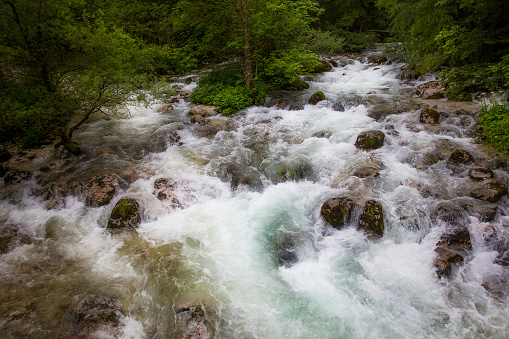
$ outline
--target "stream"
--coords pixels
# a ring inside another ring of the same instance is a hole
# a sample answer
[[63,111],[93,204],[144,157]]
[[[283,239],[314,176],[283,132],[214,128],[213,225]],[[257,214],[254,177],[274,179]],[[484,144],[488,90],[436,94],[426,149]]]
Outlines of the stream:
[[[408,81],[400,80],[401,63],[372,64],[379,50],[356,56],[335,58],[339,65],[331,71],[303,78],[311,85],[308,90],[278,93],[263,106],[247,108],[230,117],[213,116],[203,125],[190,123],[190,104],[181,98],[168,113],[156,112],[163,104],[128,106],[130,117],[95,121],[82,128],[75,138],[86,154],[77,158],[57,159],[52,151],[34,159],[29,166],[36,176],[13,186],[0,182],[0,235],[10,240],[8,248],[0,257],[0,330],[2,338],[185,338],[178,312],[185,305],[201,305],[212,331],[188,338],[509,338],[508,276],[508,252],[509,200],[506,194],[496,204],[496,213],[490,222],[469,211],[484,203],[468,196],[475,183],[468,175],[471,167],[491,167],[498,182],[509,184],[508,170],[490,151],[476,141],[478,126],[473,110],[443,109],[438,126],[419,123],[421,100],[412,95],[416,86],[432,78]],[[361,203],[374,199],[383,205],[385,227],[383,237],[374,237],[351,222],[340,229],[333,229],[320,214],[323,203],[333,197],[348,197]],[[441,207],[450,205],[470,233],[472,246],[461,263],[453,264],[449,278],[437,276],[435,265],[437,242],[452,222],[436,216]],[[116,300],[119,316],[113,326],[97,324],[89,327],[77,322],[74,309],[81,298],[92,293]],[[105,173],[116,175],[119,185],[110,204],[93,208],[78,194],[69,194],[71,185]],[[142,210],[141,223],[135,230],[112,232],[105,229],[115,203],[126,196],[137,200]],[[354,145],[359,132],[378,129],[386,134],[383,147],[373,150],[360,150]],[[454,149],[464,149],[473,155],[474,163],[450,167],[447,158]],[[154,193],[156,181],[167,178],[175,201],[160,199]],[[362,178],[352,174],[362,167],[376,168],[379,176]],[[42,193],[51,186],[59,200],[49,209]],[[321,90],[327,99],[315,105],[306,104],[310,95]],[[42,164],[54,162],[59,171],[37,172]],[[185,77],[179,80],[184,91],[193,91],[197,79],[186,86]],[[431,101],[431,105],[445,105],[445,99]]]

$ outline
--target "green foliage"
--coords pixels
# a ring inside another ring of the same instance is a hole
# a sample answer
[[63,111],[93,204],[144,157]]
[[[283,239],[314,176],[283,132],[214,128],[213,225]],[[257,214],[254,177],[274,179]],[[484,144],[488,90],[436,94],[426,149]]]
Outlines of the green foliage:
[[479,121],[482,127],[482,134],[484,139],[496,149],[506,155],[509,155],[509,105],[505,102],[496,100],[492,102],[484,102],[481,109],[481,113]]
[[341,52],[345,49],[346,45],[346,39],[342,36],[336,35],[331,32],[327,31],[323,31],[317,30],[312,29],[305,35],[301,38],[303,43],[306,44],[311,52],[324,55],[335,55]]
[[295,82],[298,78],[298,74],[311,71],[316,66],[320,63],[318,57],[314,54],[301,49],[294,49],[296,50],[285,51],[283,55],[275,54],[266,60],[262,66],[262,70],[259,75],[260,79],[269,86],[276,88],[283,88]]
[[193,92],[191,96],[191,102],[217,106],[222,109],[224,115],[229,115],[243,108],[253,104],[253,99],[252,95],[246,87],[242,75],[241,70],[235,65],[215,70],[202,77],[199,81],[198,86]]
[[447,88],[447,96],[450,100],[457,101],[461,101],[461,95],[465,93],[482,92],[490,92],[500,90],[509,83],[509,74],[508,59],[507,57],[497,64],[472,64],[453,68],[447,71],[441,72],[440,76],[444,81]]

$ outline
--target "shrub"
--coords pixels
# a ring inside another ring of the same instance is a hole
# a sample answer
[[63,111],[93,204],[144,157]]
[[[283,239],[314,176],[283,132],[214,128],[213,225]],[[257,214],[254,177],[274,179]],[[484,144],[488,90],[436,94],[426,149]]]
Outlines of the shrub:
[[495,100],[491,102],[484,102],[481,109],[481,113],[479,121],[482,127],[482,137],[490,144],[494,146],[494,148],[508,156],[509,154],[509,109],[508,104],[502,101]]

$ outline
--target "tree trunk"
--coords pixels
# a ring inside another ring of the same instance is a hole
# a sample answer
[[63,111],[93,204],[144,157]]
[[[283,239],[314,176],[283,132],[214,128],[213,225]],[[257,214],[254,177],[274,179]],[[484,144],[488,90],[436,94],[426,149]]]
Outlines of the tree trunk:
[[249,90],[253,89],[252,63],[251,55],[250,38],[249,34],[248,11],[248,7],[247,0],[240,0],[241,4],[241,13],[243,29],[244,56],[243,65],[244,78],[246,85]]

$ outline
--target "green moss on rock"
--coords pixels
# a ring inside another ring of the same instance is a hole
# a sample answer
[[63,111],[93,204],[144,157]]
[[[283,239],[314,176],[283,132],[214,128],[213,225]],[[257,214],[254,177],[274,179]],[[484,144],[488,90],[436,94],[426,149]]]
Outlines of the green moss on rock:
[[328,200],[322,205],[321,210],[321,214],[328,223],[335,228],[341,228],[344,224],[350,220],[352,211],[355,205],[353,201],[347,198],[343,197],[344,198],[333,198]]
[[384,142],[385,134],[380,131],[372,130],[374,131],[366,131],[359,134],[355,143],[355,147],[362,149],[376,149],[382,147]]
[[319,102],[323,100],[325,100],[325,96],[323,92],[322,91],[318,91],[312,95],[308,101],[308,104],[312,105],[316,105]]
[[380,236],[383,236],[384,228],[384,220],[383,209],[381,203],[377,201],[373,200],[366,201],[366,203],[362,211],[361,216],[359,222],[359,227],[370,231]]
[[111,214],[108,224],[107,228],[111,229],[128,228],[133,228],[138,226],[141,221],[141,218],[139,210],[139,205],[137,201],[133,199],[129,198],[124,198],[117,202]]

